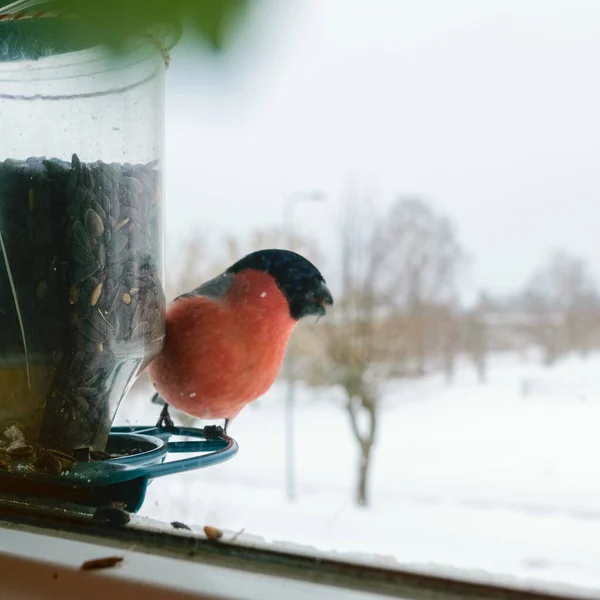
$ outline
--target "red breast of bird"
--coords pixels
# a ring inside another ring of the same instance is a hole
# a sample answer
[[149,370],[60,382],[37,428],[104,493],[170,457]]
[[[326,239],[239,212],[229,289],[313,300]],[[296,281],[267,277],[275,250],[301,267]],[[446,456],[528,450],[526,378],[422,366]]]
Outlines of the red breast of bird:
[[162,352],[148,367],[149,376],[159,394],[174,408],[201,419],[233,419],[245,405],[263,395],[273,384],[281,367],[290,335],[298,321],[291,317],[287,299],[271,275],[262,271],[248,269],[235,274],[225,294],[217,298],[203,295],[182,297],[170,305],[166,315],[166,341]]

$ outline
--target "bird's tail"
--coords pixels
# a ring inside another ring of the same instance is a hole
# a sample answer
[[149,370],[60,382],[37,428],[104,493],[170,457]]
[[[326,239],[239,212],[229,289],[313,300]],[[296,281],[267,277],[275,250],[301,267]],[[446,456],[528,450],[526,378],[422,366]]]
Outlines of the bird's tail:
[[166,403],[164,399],[157,393],[156,393],[152,396],[151,401],[154,405],[155,404],[164,406]]

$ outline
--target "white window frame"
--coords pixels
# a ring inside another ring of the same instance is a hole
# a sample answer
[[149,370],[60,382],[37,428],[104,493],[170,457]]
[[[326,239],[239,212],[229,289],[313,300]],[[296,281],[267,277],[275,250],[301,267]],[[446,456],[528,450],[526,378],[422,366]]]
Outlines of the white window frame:
[[[31,510],[21,507],[16,510],[0,511],[0,600],[114,600],[140,593],[143,600],[197,600],[210,598],[228,600],[295,600],[303,598],[334,600],[380,600],[391,597],[409,600],[578,600],[600,598],[600,591],[548,584],[531,585],[515,580],[509,582],[494,579],[492,575],[455,572],[452,576],[440,576],[388,567],[360,557],[351,559],[307,549],[297,552],[270,544],[244,541],[243,536],[234,542],[207,540],[204,536],[134,516],[126,527],[111,527],[93,521],[88,514],[79,514],[56,510]],[[109,556],[123,557],[123,561],[115,567],[92,571],[82,571],[80,567],[85,561]]]

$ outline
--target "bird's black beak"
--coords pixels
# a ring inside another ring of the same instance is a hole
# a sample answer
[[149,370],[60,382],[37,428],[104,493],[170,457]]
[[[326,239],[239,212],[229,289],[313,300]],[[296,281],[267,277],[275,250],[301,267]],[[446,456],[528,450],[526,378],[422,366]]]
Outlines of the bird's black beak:
[[334,302],[332,295],[330,291],[323,281],[315,292],[316,308],[316,314],[323,317],[326,313],[326,307],[332,306]]
[[304,294],[293,299],[290,305],[291,313],[296,320],[302,319],[301,318],[313,315],[319,317],[326,316],[326,307],[333,305],[333,298],[330,291],[324,282],[319,282],[311,286],[311,290]]

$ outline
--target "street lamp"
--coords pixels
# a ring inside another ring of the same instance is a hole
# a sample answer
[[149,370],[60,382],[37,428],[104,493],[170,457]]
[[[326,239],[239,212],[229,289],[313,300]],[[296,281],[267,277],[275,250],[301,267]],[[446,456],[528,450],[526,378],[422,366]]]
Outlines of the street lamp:
[[[294,414],[295,392],[295,376],[293,366],[293,344],[289,344],[285,359],[284,372],[287,383],[287,391],[285,405],[285,455],[286,487],[287,497],[290,501],[295,499],[294,462]],[[324,193],[317,191],[305,191],[291,194],[286,200],[284,208],[284,233],[288,250],[294,250],[294,224],[293,217],[296,204],[301,201],[323,201],[325,197]]]

